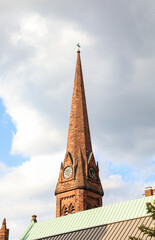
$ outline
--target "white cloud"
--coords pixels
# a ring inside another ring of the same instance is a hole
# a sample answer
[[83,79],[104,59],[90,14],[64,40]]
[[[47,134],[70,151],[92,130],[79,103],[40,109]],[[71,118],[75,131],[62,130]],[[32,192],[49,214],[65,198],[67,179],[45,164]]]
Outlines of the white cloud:
[[[83,65],[89,116],[93,144],[97,146],[95,151],[100,156],[99,160],[113,161],[117,165],[123,165],[137,166],[134,177],[134,183],[123,179],[121,175],[114,175],[107,171],[107,177],[103,179],[103,187],[105,191],[105,204],[139,196],[144,192],[144,180],[153,172],[152,161],[154,157],[155,122],[154,74],[154,14],[152,10],[153,1],[135,5],[135,0],[127,4],[120,0],[116,4],[113,0],[108,2],[102,1],[89,3],[86,1],[81,4],[70,1],[59,5],[58,1],[33,1],[0,2],[1,20],[1,28],[0,91],[0,96],[3,100],[7,111],[16,127],[12,143],[11,153],[15,154],[19,153],[30,158],[20,166],[11,169],[0,162],[0,171],[2,176],[0,180],[0,208],[1,216],[7,217],[11,235],[11,239],[18,239],[25,229],[30,220],[31,214],[37,214],[39,219],[54,217],[55,207],[55,200],[52,196],[58,176],[60,162],[64,160],[64,152],[61,153],[66,144],[68,123],[76,57],[74,53],[77,42],[82,43],[82,61]],[[148,182],[149,186],[153,184],[155,180]],[[104,163],[101,170],[105,170]]]
[[9,172],[10,171],[10,167],[9,169],[4,162],[0,162],[0,176],[1,176]]
[[40,14],[35,13],[28,16],[21,20],[20,31],[12,34],[12,40],[15,44],[17,46],[22,43],[31,47],[35,50],[35,55],[31,60],[34,65],[45,69],[51,72],[51,76],[58,72],[60,68],[65,71],[65,67],[67,67],[66,63],[68,58],[71,59],[71,51],[67,51],[75,48],[75,46],[79,39],[80,39],[83,45],[89,45],[89,46],[93,44],[94,38],[86,33],[81,31],[75,24],[65,21],[56,19],[51,17],[52,18],[43,18]]
[[[102,185],[103,183],[104,192],[104,196],[103,201],[105,205],[122,201],[126,200],[133,199],[140,197],[142,197],[142,194],[144,194],[144,184],[142,181],[138,182],[126,181],[123,180],[121,175],[111,175],[104,179],[103,178]],[[133,186],[134,184],[134,188]]]
[[[0,77],[0,94],[5,104],[6,110],[15,126],[17,131],[13,134],[11,153],[24,155],[30,158],[19,166],[8,169],[4,163],[0,164],[1,173],[0,184],[0,209],[1,215],[7,218],[7,224],[10,229],[10,239],[17,239],[22,234],[30,220],[32,214],[37,214],[39,220],[55,216],[55,201],[54,192],[58,176],[60,164],[63,159],[65,154],[65,150],[61,153],[62,147],[64,150],[64,141],[67,141],[63,131],[57,122],[56,112],[60,117],[59,110],[59,100],[64,94],[67,81],[63,78],[69,69],[68,63],[71,59],[71,51],[66,50],[73,47],[73,40],[76,44],[80,38],[84,43],[91,44],[92,38],[78,29],[73,25],[64,22],[41,17],[39,14],[31,14],[20,19],[20,26],[17,30],[10,33],[10,42],[15,49],[14,56],[16,60],[13,67],[3,72]],[[1,64],[7,66],[10,57],[6,55]],[[18,54],[26,54],[25,57],[18,59]],[[28,53],[20,51],[25,48]]]
[[[32,215],[34,214],[38,215],[38,220],[40,220],[55,217],[55,201],[54,192],[56,184],[58,178],[58,174],[60,166],[60,161],[62,161],[64,157],[64,152],[49,155],[45,155],[33,157],[28,161],[25,162],[20,166],[10,169],[9,173],[6,174],[0,178],[0,197],[1,201],[0,208],[1,216],[7,217],[8,226],[10,229],[10,233],[11,239],[19,238],[28,225]],[[24,225],[22,225],[22,221],[24,221]],[[16,222],[16,221],[18,222],[18,227]],[[23,215],[24,217],[25,220],[23,220]]]
[[[8,199],[8,196],[9,198],[11,191],[12,200],[15,199],[21,200],[23,198],[30,198],[45,191],[49,190],[49,188],[53,185],[51,184],[56,184],[60,165],[60,161],[64,158],[64,153],[59,153],[56,154],[35,156],[31,157],[31,159],[30,160],[25,162],[20,166],[12,168],[9,173],[2,177],[0,182],[1,192],[1,198]],[[43,176],[47,176],[44,179]]]
[[21,107],[23,108],[18,108],[18,111],[20,111],[19,117],[16,113],[17,125],[16,124],[17,131],[15,135],[14,133],[12,148],[12,153],[15,154],[22,153],[22,154],[31,156],[37,154],[47,153],[55,151],[57,149],[61,142],[62,137],[60,131],[49,124],[36,112],[35,112],[33,108],[32,111],[29,107],[28,109]]
[[[72,26],[65,23],[41,17],[39,14],[32,14],[26,18],[22,19],[19,31],[12,34],[12,39],[13,43],[18,49],[18,45],[23,44],[34,49],[34,55],[28,59],[30,60],[25,62],[17,62],[16,67],[8,71],[5,76],[0,78],[0,95],[3,99],[7,109],[7,113],[11,116],[12,120],[15,124],[17,130],[14,134],[12,148],[11,152],[15,154],[19,153],[28,156],[56,151],[64,140],[62,129],[59,130],[59,126],[55,127],[53,122],[57,113],[57,103],[59,100],[61,92],[63,96],[65,82],[55,87],[57,81],[63,81],[59,79],[59,72],[64,71],[65,74],[65,67],[68,71],[67,63],[67,59],[71,57],[70,52],[66,51],[72,43],[73,39],[79,38],[84,42],[91,43],[91,38],[84,33],[81,32]],[[43,78],[42,72],[44,67],[48,73],[47,79]],[[40,107],[41,108],[46,110],[45,114],[42,114]],[[31,73],[32,69],[34,69],[34,73]],[[45,108],[48,103],[48,109]],[[64,56],[61,52],[65,53]],[[41,78],[39,75],[40,72]]]

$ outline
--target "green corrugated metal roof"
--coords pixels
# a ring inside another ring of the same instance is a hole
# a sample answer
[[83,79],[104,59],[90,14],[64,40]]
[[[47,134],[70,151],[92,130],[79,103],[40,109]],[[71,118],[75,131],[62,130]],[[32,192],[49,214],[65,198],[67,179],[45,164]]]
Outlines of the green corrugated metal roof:
[[73,231],[100,225],[102,225],[129,219],[141,217],[146,215],[146,208],[145,203],[152,201],[153,196],[145,197],[133,200],[122,202],[101,207],[89,210],[84,211],[66,216],[61,217],[35,223],[31,223],[23,235],[19,240],[29,240],[41,238],[54,235]]

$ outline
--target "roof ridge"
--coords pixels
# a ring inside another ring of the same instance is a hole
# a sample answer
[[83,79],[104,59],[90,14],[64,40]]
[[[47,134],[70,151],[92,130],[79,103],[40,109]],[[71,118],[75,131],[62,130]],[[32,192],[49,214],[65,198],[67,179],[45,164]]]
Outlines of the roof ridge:
[[[144,199],[151,198],[151,200],[153,196],[149,196],[145,197],[141,197],[129,200],[122,201],[118,202],[105,205],[95,208],[86,210],[80,212],[74,213],[75,216],[75,213],[77,217],[77,215],[86,214],[87,212],[94,211],[99,211],[101,209],[112,206],[122,204],[120,203],[124,203],[136,201]],[[36,223],[37,225],[37,223],[48,222],[54,220],[56,221],[57,218],[58,222],[60,218],[63,219],[67,217],[68,218],[73,216],[73,214],[68,214],[70,215],[67,215],[59,217],[56,218],[56,217],[45,220],[40,221]]]
[[149,197],[134,199],[105,206],[76,213],[65,216],[50,219],[35,223],[31,223],[23,235],[19,240],[29,240],[47,237],[47,236],[51,236],[73,231],[92,227],[97,226],[104,225],[117,222],[122,221],[139,218],[141,217],[148,216],[146,210],[145,203],[152,200],[154,196],[149,196]]

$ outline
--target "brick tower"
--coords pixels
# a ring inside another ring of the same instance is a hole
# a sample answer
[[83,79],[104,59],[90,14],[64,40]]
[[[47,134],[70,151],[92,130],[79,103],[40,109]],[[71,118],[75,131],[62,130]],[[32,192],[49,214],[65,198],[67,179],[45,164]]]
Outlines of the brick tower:
[[0,230],[0,240],[8,240],[9,238],[9,229],[6,228],[6,219],[4,218],[1,229]]
[[98,163],[96,164],[92,150],[91,142],[88,119],[86,103],[84,87],[83,79],[81,62],[80,57],[80,52],[78,49],[77,54],[77,59],[75,75],[73,94],[72,101],[70,119],[68,137],[66,154],[63,163],[61,163],[60,173],[55,192],[56,198],[56,217],[97,207],[102,206],[102,201],[103,191],[99,176],[99,172]]

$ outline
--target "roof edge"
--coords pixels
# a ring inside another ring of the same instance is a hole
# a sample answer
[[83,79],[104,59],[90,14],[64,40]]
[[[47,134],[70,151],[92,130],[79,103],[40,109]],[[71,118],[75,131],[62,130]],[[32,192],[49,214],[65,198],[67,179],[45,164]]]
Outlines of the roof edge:
[[36,223],[32,221],[27,228],[23,234],[20,238],[19,240],[21,240],[25,239],[26,235],[28,234],[34,225],[35,223],[36,225]]
[[118,221],[105,224],[97,225],[91,227],[85,228],[83,228],[76,230],[65,232],[64,232],[57,234],[49,236],[38,238],[34,239],[37,240],[47,239],[47,238],[59,236],[65,234],[76,232],[88,229],[97,228],[95,227],[100,227],[113,224],[122,222],[129,221],[136,219],[146,218],[147,217],[151,217],[151,214],[149,214],[144,216],[133,218],[127,219]]

